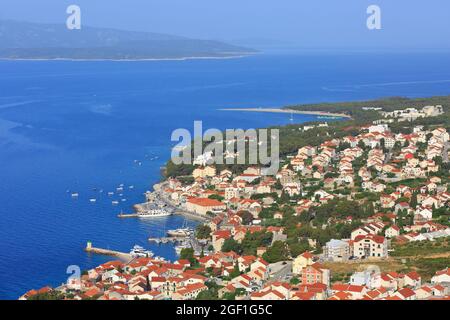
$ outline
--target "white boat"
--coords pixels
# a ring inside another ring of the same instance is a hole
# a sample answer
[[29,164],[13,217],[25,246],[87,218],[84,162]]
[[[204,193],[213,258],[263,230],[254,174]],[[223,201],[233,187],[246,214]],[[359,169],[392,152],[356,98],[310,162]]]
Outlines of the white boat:
[[169,230],[167,231],[167,235],[173,237],[187,237],[189,236],[193,233],[193,229],[187,228],[178,228],[180,229]]
[[127,200],[125,199],[121,199],[122,202],[125,202]]
[[130,251],[130,255],[133,257],[151,257],[154,255],[152,251],[148,250],[146,250],[142,247],[138,245],[135,245]]
[[77,197],[80,195],[77,193],[72,193],[71,196],[73,197]]
[[165,210],[161,209],[151,209],[149,210],[148,210],[140,212],[137,213],[138,217],[144,218],[161,217],[166,216],[170,216],[171,214],[171,213]]
[[89,201],[92,203],[95,203],[96,201],[96,199],[95,198],[91,198]]
[[130,184],[129,189],[134,189],[134,187],[135,186],[131,185]]
[[108,192],[108,196],[110,196],[114,195],[114,192]]
[[167,235],[173,237],[188,237],[194,233],[194,230],[191,228],[187,227],[187,222],[185,218],[182,227],[177,229],[169,230],[167,231]]
[[123,187],[120,187],[116,188],[116,191],[120,192],[123,191]]
[[112,201],[112,205],[117,205],[120,203],[117,201]]

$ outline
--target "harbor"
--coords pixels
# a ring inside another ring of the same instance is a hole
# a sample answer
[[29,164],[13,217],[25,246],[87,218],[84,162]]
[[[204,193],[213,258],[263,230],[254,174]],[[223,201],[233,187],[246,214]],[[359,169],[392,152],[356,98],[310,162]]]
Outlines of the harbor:
[[135,213],[124,213],[122,212],[117,215],[118,218],[155,218],[168,216],[173,215],[181,215],[187,218],[200,221],[208,221],[212,219],[210,217],[193,212],[190,212],[181,208],[180,209],[180,205],[175,204],[165,197],[161,191],[160,184],[155,184],[153,192],[147,191],[145,194],[146,198],[146,202],[135,204],[133,207]]
[[153,252],[142,247],[138,245],[134,245],[131,249],[129,253],[122,252],[103,248],[93,247],[91,242],[87,242],[87,244],[84,250],[85,252],[90,253],[101,255],[111,256],[116,257],[128,263],[132,262],[135,259],[144,257],[146,258],[150,258],[161,261],[166,261],[165,258],[159,256],[155,256]]
[[142,204],[135,205],[135,209],[141,208],[146,206],[144,205],[156,204],[170,210],[172,214],[182,215],[190,219],[202,221],[209,221],[213,218],[205,215],[201,215],[197,213],[188,211],[180,207],[182,205],[173,203],[172,201],[165,196],[162,190],[165,183],[166,182],[162,182],[153,186],[154,192],[146,192],[146,200],[148,201]]

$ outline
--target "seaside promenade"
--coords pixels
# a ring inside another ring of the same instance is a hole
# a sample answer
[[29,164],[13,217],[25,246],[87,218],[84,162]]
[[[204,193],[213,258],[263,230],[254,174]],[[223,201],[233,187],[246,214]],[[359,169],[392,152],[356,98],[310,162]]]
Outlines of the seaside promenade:
[[156,196],[156,201],[161,201],[165,204],[171,209],[172,209],[174,214],[177,214],[182,215],[188,218],[204,221],[208,221],[212,220],[212,217],[211,217],[193,212],[187,210],[174,203],[169,199],[166,197],[162,191],[162,187],[164,184],[164,182],[160,182],[162,183],[156,184],[153,187],[154,190],[152,194]]

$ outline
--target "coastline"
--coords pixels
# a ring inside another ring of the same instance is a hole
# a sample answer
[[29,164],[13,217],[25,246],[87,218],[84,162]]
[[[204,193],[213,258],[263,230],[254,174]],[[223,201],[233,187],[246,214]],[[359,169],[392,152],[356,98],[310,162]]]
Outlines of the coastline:
[[63,61],[86,62],[100,62],[104,61],[123,62],[131,62],[154,61],[178,61],[201,60],[212,60],[231,59],[235,59],[249,57],[258,53],[247,53],[245,52],[239,55],[229,56],[212,56],[196,57],[194,56],[190,57],[168,58],[146,58],[138,59],[140,58],[132,59],[110,59],[106,58],[102,59],[96,58],[91,59],[81,58],[20,58],[0,58],[0,61]]
[[217,110],[222,111],[234,111],[255,112],[278,113],[290,113],[297,114],[314,115],[332,117],[336,117],[343,118],[352,119],[352,117],[346,114],[338,113],[333,113],[322,111],[302,111],[290,109],[286,108],[287,109],[275,108],[223,108]]

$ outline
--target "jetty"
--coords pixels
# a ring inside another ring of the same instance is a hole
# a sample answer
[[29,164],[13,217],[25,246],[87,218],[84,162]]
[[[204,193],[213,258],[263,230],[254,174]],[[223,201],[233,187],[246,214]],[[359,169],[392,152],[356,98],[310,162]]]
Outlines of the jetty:
[[182,241],[182,239],[171,237],[163,237],[157,238],[152,237],[148,238],[148,240],[149,242],[153,242],[157,244],[175,243]]
[[89,253],[93,253],[95,254],[112,256],[117,257],[128,262],[133,260],[132,254],[102,248],[93,247],[91,242],[87,242],[86,248],[83,250]]
[[121,213],[117,215],[120,218],[134,218],[140,216],[136,213],[128,214]]

